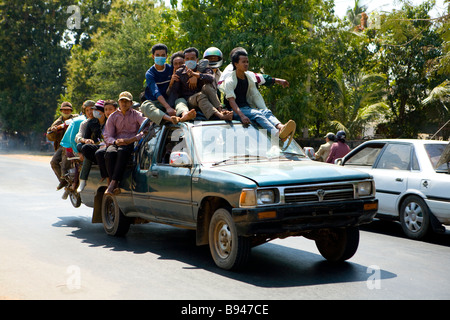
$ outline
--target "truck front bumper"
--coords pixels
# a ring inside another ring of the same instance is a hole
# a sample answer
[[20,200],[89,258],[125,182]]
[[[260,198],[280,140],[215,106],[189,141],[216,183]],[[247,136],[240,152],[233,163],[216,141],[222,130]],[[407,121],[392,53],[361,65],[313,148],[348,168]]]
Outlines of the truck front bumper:
[[232,212],[239,236],[264,235],[271,235],[306,232],[319,229],[355,226],[369,223],[373,220],[378,208],[378,200],[374,199],[366,200],[361,199],[349,201],[322,202],[267,206],[252,208],[234,208]]

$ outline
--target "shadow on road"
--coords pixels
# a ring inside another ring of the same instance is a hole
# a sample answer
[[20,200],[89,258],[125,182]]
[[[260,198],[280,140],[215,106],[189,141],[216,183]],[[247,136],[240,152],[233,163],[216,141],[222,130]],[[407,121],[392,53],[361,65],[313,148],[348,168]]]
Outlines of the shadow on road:
[[[272,243],[267,243],[252,249],[252,253],[249,263],[244,269],[237,272],[226,271],[216,267],[211,257],[208,246],[195,246],[195,232],[159,224],[133,225],[125,237],[117,238],[106,235],[101,224],[92,224],[89,217],[59,217],[60,221],[52,225],[58,227],[76,228],[69,235],[92,247],[103,247],[112,251],[129,252],[136,255],[148,253],[159,255],[161,260],[176,260],[191,265],[183,269],[204,269],[229,278],[261,287],[283,287],[306,286],[322,284],[353,282],[366,282],[372,273],[368,267],[350,261],[339,265],[329,264],[321,255]],[[380,269],[379,274],[380,280],[395,278],[396,274]]]
[[[383,234],[400,238],[409,239],[404,233],[401,226],[399,222],[395,221],[392,221],[376,219],[369,224],[360,226],[360,229],[365,231]],[[421,241],[429,243],[434,244],[450,247],[450,230],[446,229],[448,230],[444,233],[437,233],[431,232]],[[414,241],[419,241],[417,240],[411,240]]]

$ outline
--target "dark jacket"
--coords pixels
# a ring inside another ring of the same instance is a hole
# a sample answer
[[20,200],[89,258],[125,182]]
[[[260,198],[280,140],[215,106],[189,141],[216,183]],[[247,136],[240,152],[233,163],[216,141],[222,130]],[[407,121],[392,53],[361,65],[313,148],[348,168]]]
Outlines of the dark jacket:
[[[177,70],[176,73],[179,77],[179,81],[174,82],[170,91],[169,102],[168,100],[169,105],[174,105],[175,100],[178,98],[184,98],[187,100],[196,93],[200,92],[204,84],[212,84],[215,80],[213,70],[207,67],[204,72],[200,74],[200,78],[198,79],[196,88],[192,89],[190,88],[188,83],[189,77],[187,73],[187,67],[183,66]],[[196,72],[198,70],[193,70]]]
[[89,120],[88,120],[85,133],[83,138],[86,139],[91,139],[96,143],[98,143],[103,140],[103,132],[104,126],[106,122],[102,125],[100,123],[98,119],[97,118],[93,118]]

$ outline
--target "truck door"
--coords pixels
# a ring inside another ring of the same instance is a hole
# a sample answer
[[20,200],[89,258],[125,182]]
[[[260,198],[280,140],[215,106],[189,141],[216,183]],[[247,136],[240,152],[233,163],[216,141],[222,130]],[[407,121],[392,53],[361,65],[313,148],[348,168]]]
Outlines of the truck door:
[[132,189],[133,200],[135,211],[141,215],[150,219],[154,217],[151,210],[150,201],[150,196],[152,191],[149,186],[151,178],[150,168],[156,157],[157,144],[160,139],[160,135],[161,127],[155,126],[151,129],[154,131],[148,134],[142,143],[138,151],[136,169],[133,176]]
[[159,147],[154,161],[150,166],[148,182],[150,201],[150,207],[152,212],[157,219],[164,220],[168,222],[178,222],[182,224],[189,224],[194,222],[192,208],[192,187],[191,183],[192,173],[192,168],[180,167],[174,167],[169,164],[170,153],[173,151],[181,151],[181,148],[186,147],[185,142],[185,131],[179,127],[166,127],[162,135],[162,140],[158,143]]

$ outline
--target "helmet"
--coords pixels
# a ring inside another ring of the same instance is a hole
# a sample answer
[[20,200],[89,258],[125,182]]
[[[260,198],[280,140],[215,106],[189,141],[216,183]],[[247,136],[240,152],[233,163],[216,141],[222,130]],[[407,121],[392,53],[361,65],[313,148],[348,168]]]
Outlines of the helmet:
[[336,135],[337,140],[344,140],[346,139],[346,135],[345,131],[341,130],[337,132]]
[[209,62],[209,67],[214,68],[218,68],[222,66],[223,62],[223,55],[221,51],[217,48],[215,47],[211,47],[204,51],[203,58],[206,58],[210,56],[218,56],[220,60],[212,62]]

